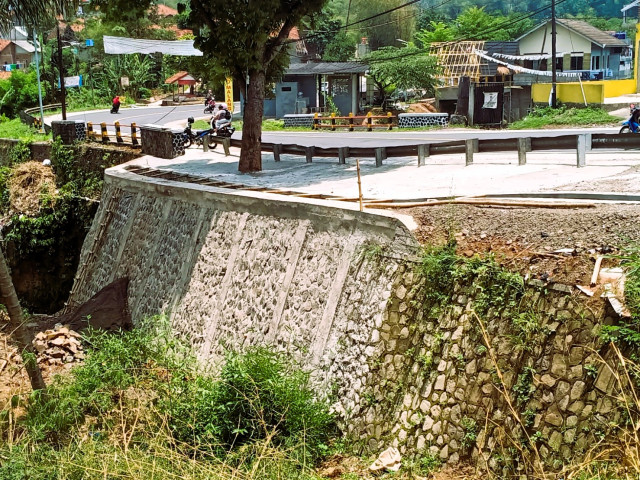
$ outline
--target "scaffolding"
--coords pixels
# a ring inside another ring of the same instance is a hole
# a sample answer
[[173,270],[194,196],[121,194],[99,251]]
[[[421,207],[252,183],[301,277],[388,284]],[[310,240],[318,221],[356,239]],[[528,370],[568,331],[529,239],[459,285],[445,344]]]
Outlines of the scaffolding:
[[481,65],[487,65],[486,61],[474,53],[476,51],[484,51],[485,41],[463,41],[461,42],[435,42],[431,44],[430,51],[430,55],[435,56],[438,64],[442,69],[438,76],[444,85],[457,87],[460,77],[470,77],[471,82],[479,82],[481,75]]

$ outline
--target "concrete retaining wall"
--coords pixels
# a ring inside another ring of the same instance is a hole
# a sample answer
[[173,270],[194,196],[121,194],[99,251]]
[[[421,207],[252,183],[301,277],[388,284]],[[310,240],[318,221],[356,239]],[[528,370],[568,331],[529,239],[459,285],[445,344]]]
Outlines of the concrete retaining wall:
[[[620,412],[610,399],[616,388],[609,368],[597,361],[602,347],[595,328],[605,315],[582,306],[565,286],[529,284],[522,299],[540,322],[536,341],[518,343],[514,320],[497,309],[485,315],[488,349],[473,309],[480,289],[473,283],[458,286],[445,309],[433,318],[421,307],[429,287],[416,272],[418,246],[406,226],[396,218],[370,214],[317,201],[238,191],[232,193],[211,187],[139,177],[120,167],[108,170],[100,209],[85,243],[70,303],[79,305],[117,277],[130,277],[129,303],[134,321],[167,311],[177,334],[189,341],[202,360],[219,360],[226,350],[267,343],[287,351],[313,369],[321,392],[337,394],[335,407],[349,436],[373,453],[394,444],[406,455],[429,451],[452,463],[469,456],[495,470],[529,468],[508,453],[529,434],[548,468],[557,469],[569,458],[580,456],[620,418]],[[512,398],[513,410],[505,398]]]

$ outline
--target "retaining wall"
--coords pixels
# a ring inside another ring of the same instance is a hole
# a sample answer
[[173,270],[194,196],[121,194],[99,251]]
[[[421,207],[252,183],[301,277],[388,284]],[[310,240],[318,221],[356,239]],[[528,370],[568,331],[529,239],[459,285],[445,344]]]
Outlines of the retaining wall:
[[511,453],[529,434],[547,467],[557,469],[569,458],[583,455],[596,439],[607,435],[621,414],[611,398],[616,386],[609,369],[596,358],[604,351],[596,333],[604,312],[584,307],[567,286],[530,283],[519,298],[538,321],[536,338],[520,341],[515,319],[494,307],[484,317],[486,337],[475,313],[482,288],[472,279],[457,288],[437,315],[423,306],[430,288],[416,271],[418,247],[406,226],[396,218],[362,212],[319,201],[221,189],[136,176],[120,166],[107,171],[103,200],[83,249],[81,263],[69,304],[79,305],[116,278],[130,277],[129,303],[134,321],[167,311],[177,334],[189,341],[201,360],[219,360],[227,349],[242,349],[251,345],[270,344],[287,351],[313,370],[321,392],[336,394],[335,408],[348,435],[372,453],[395,444],[405,456],[428,451],[451,463],[467,457],[489,464],[494,471],[526,472],[528,467]]

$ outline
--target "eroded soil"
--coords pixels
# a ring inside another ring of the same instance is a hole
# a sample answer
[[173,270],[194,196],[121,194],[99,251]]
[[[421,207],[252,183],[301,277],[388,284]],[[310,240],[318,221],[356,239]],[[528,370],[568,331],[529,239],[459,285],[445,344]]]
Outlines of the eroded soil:
[[640,244],[640,206],[629,204],[597,204],[596,208],[562,209],[536,208],[503,208],[462,205],[446,205],[408,209],[402,212],[412,215],[419,226],[415,233],[421,243],[427,245],[442,245],[450,238],[456,238],[458,254],[469,257],[477,253],[482,254],[491,253],[504,266],[534,278],[574,285],[589,285],[596,258],[600,255],[606,256],[602,267],[617,265],[615,255],[628,246]]

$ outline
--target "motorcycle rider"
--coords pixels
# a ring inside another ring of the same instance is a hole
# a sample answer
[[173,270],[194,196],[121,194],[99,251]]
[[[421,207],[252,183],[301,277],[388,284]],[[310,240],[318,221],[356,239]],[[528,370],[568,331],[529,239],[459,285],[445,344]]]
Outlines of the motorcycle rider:
[[119,110],[120,106],[120,99],[118,95],[117,95],[113,98],[112,103],[112,107],[111,111],[112,115],[113,113],[117,114]]
[[218,107],[218,111],[215,114],[211,122],[214,129],[214,134],[222,127],[231,124],[231,113],[227,108],[226,104],[221,103]]

